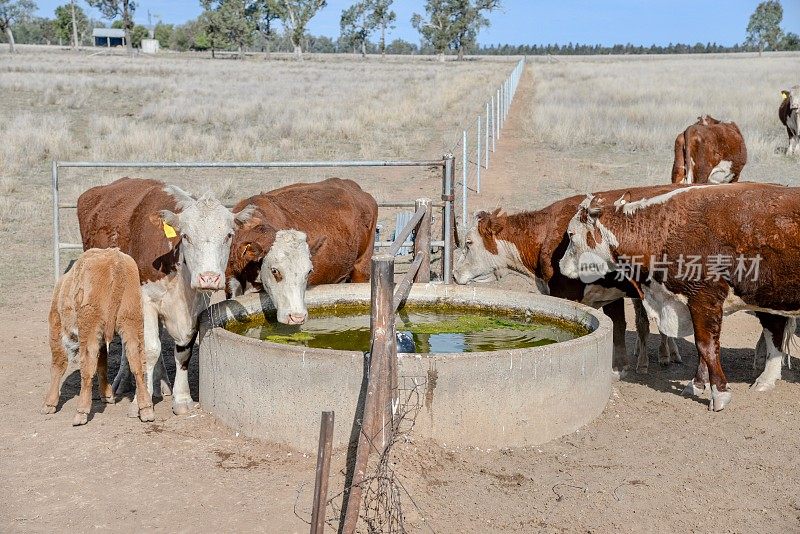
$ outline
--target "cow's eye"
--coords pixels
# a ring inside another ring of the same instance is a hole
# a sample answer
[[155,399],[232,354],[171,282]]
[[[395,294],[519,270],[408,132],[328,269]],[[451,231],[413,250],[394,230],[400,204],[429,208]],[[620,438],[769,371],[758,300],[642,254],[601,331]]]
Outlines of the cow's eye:
[[234,232],[227,233],[226,240],[232,240],[230,239],[234,236]]
[[186,241],[190,243],[191,241],[188,235],[184,233],[181,234],[181,239]]
[[281,282],[283,277],[279,270],[276,268],[271,268],[271,272],[276,282]]

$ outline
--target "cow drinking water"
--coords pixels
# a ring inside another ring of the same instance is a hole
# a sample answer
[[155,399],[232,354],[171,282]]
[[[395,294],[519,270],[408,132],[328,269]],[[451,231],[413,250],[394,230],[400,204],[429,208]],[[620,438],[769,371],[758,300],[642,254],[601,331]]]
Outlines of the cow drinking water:
[[378,208],[375,199],[359,187],[354,181],[332,178],[316,183],[291,185],[245,199],[233,207],[235,211],[247,205],[255,206],[251,220],[235,233],[227,271],[229,296],[241,294],[249,287],[264,288],[277,308],[277,321],[287,324],[302,324],[306,319],[305,292],[306,286],[345,282],[365,282],[369,280]]

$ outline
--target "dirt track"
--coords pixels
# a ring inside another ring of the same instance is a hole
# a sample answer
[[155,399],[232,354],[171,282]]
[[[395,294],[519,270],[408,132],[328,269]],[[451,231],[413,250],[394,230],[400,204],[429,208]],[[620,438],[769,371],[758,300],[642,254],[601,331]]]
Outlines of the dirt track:
[[[731,406],[719,414],[707,412],[705,402],[684,398],[678,393],[698,362],[691,342],[679,342],[685,363],[662,370],[657,363],[657,337],[650,336],[650,375],[633,375],[615,385],[613,396],[601,417],[582,430],[537,448],[508,450],[447,450],[434,443],[412,442],[401,446],[398,471],[417,505],[405,504],[413,530],[440,532],[584,531],[736,531],[783,532],[800,530],[800,464],[796,460],[800,434],[800,363],[796,360],[773,392],[760,394],[750,391],[752,351],[760,332],[755,318],[740,313],[725,320],[721,355],[735,394]],[[0,500],[0,532],[115,530],[304,532],[308,527],[293,512],[308,518],[315,460],[282,447],[237,436],[200,409],[188,417],[172,417],[168,401],[157,404],[157,422],[148,426],[125,417],[128,400],[105,408],[96,400],[92,420],[85,427],[71,428],[79,377],[71,366],[62,393],[63,405],[58,413],[46,417],[38,413],[49,377],[46,316],[50,294],[36,290],[30,300],[5,305],[0,312],[0,338],[6,342],[0,357],[0,405],[5,423],[0,430],[0,476],[5,490]],[[520,113],[513,110],[485,180],[486,188],[476,207],[503,206],[510,210],[540,206],[581,188],[580,178],[593,169],[612,189],[624,178],[607,170],[627,165],[625,176],[634,176],[637,164],[631,156],[620,164],[613,154],[565,162],[548,148],[527,143]],[[525,78],[514,106],[531,101],[529,76]],[[500,284],[529,291],[528,283],[514,276]],[[342,482],[338,473],[330,485],[333,494]],[[334,457],[334,469],[342,468],[342,451]]]

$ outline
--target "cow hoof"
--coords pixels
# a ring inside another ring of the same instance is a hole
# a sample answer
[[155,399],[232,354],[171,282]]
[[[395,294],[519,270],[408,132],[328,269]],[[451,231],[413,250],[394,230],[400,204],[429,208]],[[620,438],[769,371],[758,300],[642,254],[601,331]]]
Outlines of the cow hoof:
[[762,382],[756,381],[751,387],[754,391],[759,392],[766,392],[770,391],[774,389],[776,385],[774,381],[770,382]]
[[46,415],[48,414],[52,414],[56,412],[56,406],[52,406],[46,405],[42,407],[41,412],[41,413]]
[[694,380],[690,380],[689,382],[683,390],[682,395],[690,397],[702,397],[705,391],[708,387],[708,384],[704,384],[703,388],[698,387],[695,383]]
[[725,391],[721,392],[717,390],[716,386],[711,386],[711,401],[709,405],[709,408],[716,412],[723,410],[730,402],[732,398],[732,391]]
[[197,407],[197,403],[190,401],[183,402],[174,402],[172,410],[175,415],[185,415]]
[[153,422],[155,419],[155,415],[153,407],[146,407],[138,410],[138,414],[139,418],[142,422]]
[[128,407],[127,416],[130,418],[135,418],[139,417],[139,412],[138,405],[135,399],[134,399]]
[[165,397],[172,396],[172,390],[169,384],[166,380],[162,379],[160,382],[160,389],[162,397]]
[[75,416],[72,423],[73,426],[78,426],[85,425],[88,421],[88,415],[89,414],[85,413],[78,412]]
[[109,404],[114,404],[116,403],[116,399],[114,395],[112,393],[112,395],[104,397],[102,399],[104,403]]

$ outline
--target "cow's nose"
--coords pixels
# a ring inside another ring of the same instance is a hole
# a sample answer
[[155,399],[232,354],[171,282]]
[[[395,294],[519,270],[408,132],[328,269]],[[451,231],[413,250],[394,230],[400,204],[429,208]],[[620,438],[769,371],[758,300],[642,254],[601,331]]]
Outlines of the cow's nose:
[[287,316],[287,324],[294,325],[299,325],[304,323],[308,315],[304,313],[289,313]]
[[219,273],[213,272],[204,272],[199,274],[199,281],[198,286],[202,289],[222,289],[222,277]]

